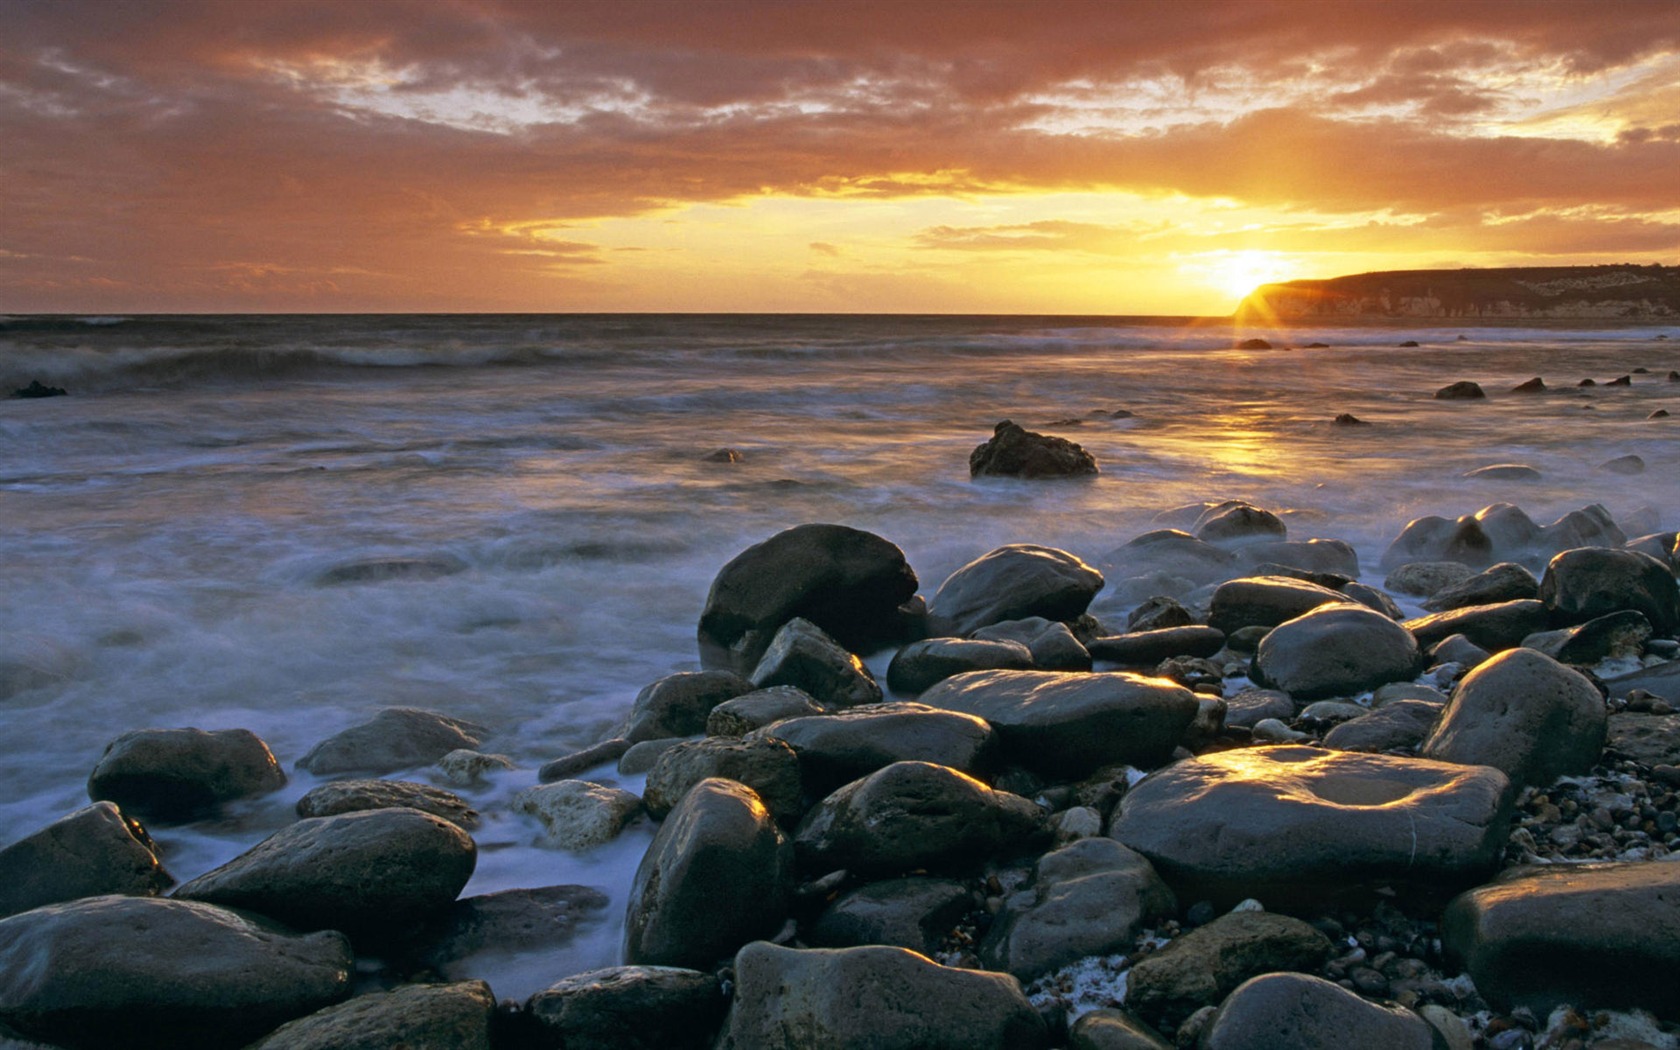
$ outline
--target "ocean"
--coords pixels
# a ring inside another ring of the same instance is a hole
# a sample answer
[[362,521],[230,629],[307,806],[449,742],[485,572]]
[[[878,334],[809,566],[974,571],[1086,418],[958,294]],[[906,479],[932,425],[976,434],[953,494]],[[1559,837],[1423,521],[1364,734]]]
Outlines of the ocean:
[[[698,666],[694,629],[712,577],[738,551],[796,523],[830,521],[873,531],[902,547],[929,597],[951,570],[1005,542],[1056,545],[1123,577],[1110,553],[1182,504],[1239,497],[1285,514],[1292,538],[1333,537],[1353,543],[1373,584],[1383,549],[1410,518],[1515,502],[1542,524],[1586,504],[1602,503],[1630,535],[1680,527],[1679,419],[1648,419],[1660,407],[1680,413],[1680,325],[1381,325],[1263,330],[1213,320],[1048,317],[430,315],[0,318],[0,391],[40,381],[71,396],[0,402],[0,746],[0,845],[86,804],[85,780],[110,739],[146,727],[250,728],[268,743],[292,778],[286,789],[196,825],[152,828],[171,873],[184,882],[289,822],[296,799],[319,781],[291,767],[314,743],[389,706],[424,707],[491,726],[487,747],[520,767],[462,792],[485,815],[478,871],[466,893],[577,882],[607,889],[614,903],[570,948],[538,958],[484,963],[498,995],[521,997],[566,974],[616,962],[625,888],[652,831],[645,823],[587,856],[535,848],[539,827],[505,808],[543,762],[603,739],[647,682]],[[1102,468],[1089,482],[971,481],[967,456],[1004,418],[1084,444]],[[331,584],[333,569],[381,557],[427,559],[452,571],[431,577]],[[1491,463],[1527,463],[1542,477],[1524,482],[1463,476]],[[1460,379],[1482,384],[1485,402],[1435,401],[1434,390]],[[1602,463],[1634,453],[1648,464],[1635,478],[1605,471]],[[1122,630],[1126,605],[1099,595],[1095,613]],[[1539,397],[1506,393],[1536,375],[1553,390]],[[1260,337],[1277,350],[1232,349]],[[1333,426],[1343,412],[1373,425]],[[598,779],[640,788],[607,768]]]

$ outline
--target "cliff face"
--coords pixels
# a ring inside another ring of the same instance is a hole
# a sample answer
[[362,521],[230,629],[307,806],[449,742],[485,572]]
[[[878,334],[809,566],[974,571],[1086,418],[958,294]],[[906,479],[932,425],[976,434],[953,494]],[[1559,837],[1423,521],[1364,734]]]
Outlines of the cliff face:
[[1680,317],[1680,267],[1615,265],[1611,266],[1396,271],[1262,285],[1240,304],[1236,317],[1248,320],[1341,320],[1357,318],[1655,319]]

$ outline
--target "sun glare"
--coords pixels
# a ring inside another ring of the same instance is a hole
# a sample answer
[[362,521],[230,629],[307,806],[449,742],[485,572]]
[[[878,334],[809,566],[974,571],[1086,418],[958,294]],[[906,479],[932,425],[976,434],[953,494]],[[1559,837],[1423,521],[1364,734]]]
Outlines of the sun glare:
[[1293,267],[1290,258],[1282,253],[1262,250],[1243,250],[1237,251],[1210,253],[1186,264],[1185,269],[1196,275],[1204,285],[1239,300],[1261,285],[1291,279]]

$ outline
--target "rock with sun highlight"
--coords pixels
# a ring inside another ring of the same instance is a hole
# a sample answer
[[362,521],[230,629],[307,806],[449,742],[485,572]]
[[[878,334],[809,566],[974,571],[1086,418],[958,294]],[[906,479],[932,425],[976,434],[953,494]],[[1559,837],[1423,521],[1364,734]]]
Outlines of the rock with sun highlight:
[[996,424],[993,437],[975,448],[969,459],[971,477],[1008,476],[1026,478],[1047,478],[1096,476],[1099,472],[1095,458],[1081,446],[1065,439],[1028,431],[1008,419]]

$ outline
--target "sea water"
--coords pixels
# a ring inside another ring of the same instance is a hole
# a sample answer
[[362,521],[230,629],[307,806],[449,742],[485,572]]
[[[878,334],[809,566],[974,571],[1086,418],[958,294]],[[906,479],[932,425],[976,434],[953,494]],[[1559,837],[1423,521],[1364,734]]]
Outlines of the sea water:
[[[1371,583],[1384,547],[1410,518],[1515,502],[1541,523],[1598,502],[1634,533],[1679,526],[1680,326],[1372,326],[1252,330],[1221,321],[1107,318],[762,316],[0,317],[0,392],[39,380],[71,396],[0,403],[0,845],[86,804],[85,779],[111,738],[142,727],[250,728],[268,743],[292,778],[286,789],[193,826],[152,828],[170,872],[183,881],[225,861],[291,820],[294,801],[319,781],[292,766],[314,743],[391,705],[431,709],[492,727],[485,746],[519,767],[458,790],[483,813],[478,870],[466,893],[574,882],[603,888],[614,902],[571,946],[536,958],[484,963],[498,995],[523,996],[566,974],[616,962],[626,886],[652,831],[646,823],[589,855],[537,848],[538,826],[507,808],[542,763],[606,737],[640,688],[665,674],[699,668],[694,629],[713,575],[740,550],[794,524],[831,521],[873,531],[902,547],[929,597],[949,572],[1004,542],[1051,544],[1123,575],[1110,553],[1182,504],[1239,497],[1286,514],[1293,538],[1336,537],[1354,544]],[[1083,483],[969,479],[968,454],[1002,418],[1079,442],[1099,460],[1101,476]],[[461,571],[429,578],[326,584],[333,568],[383,557],[441,559]],[[1513,461],[1536,468],[1538,482],[1464,478],[1474,468]],[[1458,379],[1480,383],[1487,401],[1436,401],[1433,391]],[[1603,471],[1602,463],[1634,453],[1648,465],[1638,477]],[[1536,375],[1553,390],[1537,397],[1506,393]],[[607,766],[591,778],[638,790]],[[395,775],[450,786],[423,767]],[[1232,349],[1260,337],[1278,349]],[[1372,425],[1333,426],[1343,412]]]

